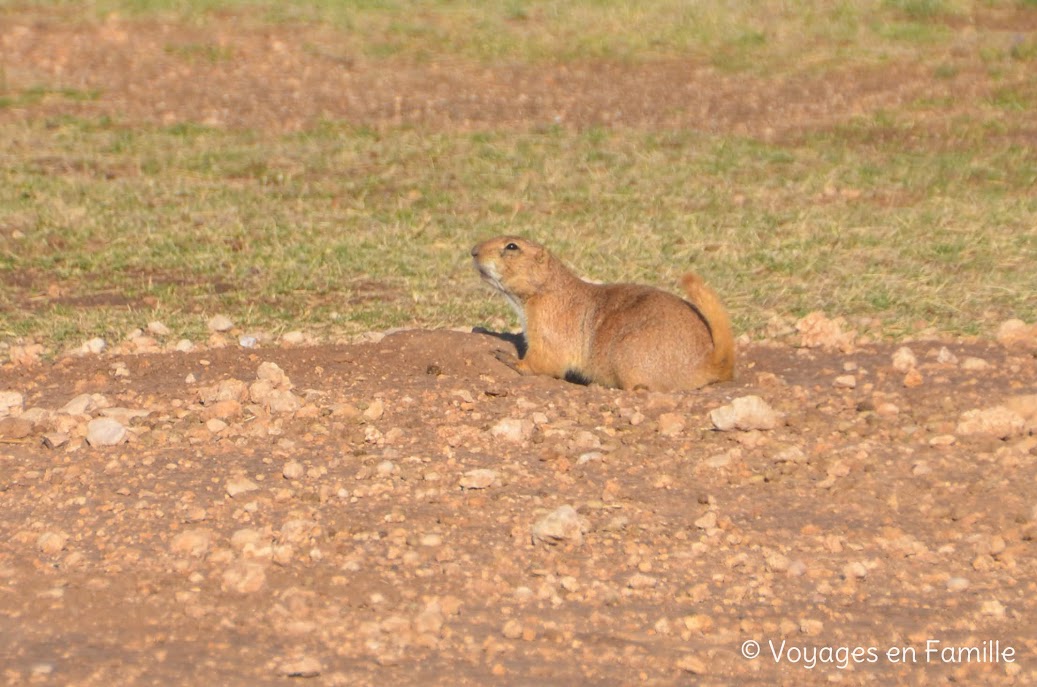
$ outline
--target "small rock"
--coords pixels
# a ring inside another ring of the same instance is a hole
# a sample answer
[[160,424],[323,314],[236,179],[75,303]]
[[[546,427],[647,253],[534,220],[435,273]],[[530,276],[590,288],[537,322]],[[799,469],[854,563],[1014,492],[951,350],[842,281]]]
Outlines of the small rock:
[[523,628],[521,622],[515,619],[511,619],[504,623],[502,630],[502,635],[506,638],[514,640],[522,638]]
[[916,356],[910,348],[904,346],[897,349],[892,356],[892,364],[895,370],[905,373],[917,367],[918,361]]
[[287,375],[276,363],[270,362],[263,362],[258,366],[256,375],[258,380],[270,382],[276,388],[292,388],[292,385]]
[[135,420],[147,417],[151,411],[141,409],[118,407],[108,407],[100,411],[102,416],[114,419],[125,426],[129,426]]
[[996,406],[991,408],[970,410],[963,413],[956,428],[955,433],[959,435],[985,435],[1003,439],[1020,434],[1024,431],[1026,423],[1022,417],[1004,406]]
[[813,312],[796,322],[796,328],[800,333],[800,345],[807,348],[823,347],[828,348],[837,348],[846,353],[852,352],[856,335],[856,330],[847,332],[842,329],[846,323],[843,318],[830,319],[820,312]]
[[302,546],[311,543],[311,541],[321,536],[323,529],[319,523],[313,520],[304,518],[295,518],[286,521],[282,526],[279,535],[280,540],[283,543]]
[[51,432],[43,436],[43,445],[50,449],[54,449],[59,448],[67,444],[70,439],[69,434],[62,432]]
[[734,399],[731,403],[711,411],[710,417],[715,427],[721,431],[739,430],[743,431],[756,430],[771,430],[781,425],[783,421],[783,415],[777,412],[759,396],[751,395]]
[[799,628],[801,633],[811,636],[818,636],[824,631],[824,624],[821,620],[805,619],[801,620]]
[[868,568],[864,563],[857,561],[847,564],[843,569],[843,576],[848,579],[862,579],[868,576]]
[[445,619],[444,613],[438,600],[431,600],[425,607],[415,618],[413,622],[414,631],[420,634],[426,634],[439,635],[443,627]]
[[63,406],[59,411],[71,415],[81,415],[89,413],[96,409],[99,405],[91,394],[79,394]]
[[905,387],[910,388],[915,388],[922,385],[924,382],[924,378],[919,370],[912,368],[905,375],[902,382]]
[[1005,400],[1004,405],[1008,410],[1020,416],[1023,420],[1028,431],[1033,434],[1037,434],[1037,394],[1027,394],[1010,398]]
[[322,671],[322,664],[317,658],[310,656],[303,656],[285,659],[278,663],[276,672],[279,676],[294,678],[311,678],[319,676]]
[[228,567],[223,574],[221,587],[224,591],[245,594],[253,593],[262,589],[266,581],[265,569],[262,563],[250,560],[237,560]]
[[384,402],[380,399],[374,399],[363,412],[363,417],[369,421],[377,421],[384,415]]
[[171,335],[171,330],[163,323],[156,320],[148,323],[147,329],[152,335],[164,337]]
[[240,401],[233,399],[224,399],[207,405],[203,413],[203,417],[210,419],[216,419],[226,421],[241,415],[243,409]]
[[889,402],[882,402],[877,405],[875,410],[876,414],[885,417],[893,417],[899,414],[900,409],[896,404]]
[[19,367],[33,367],[39,363],[44,350],[42,344],[29,343],[27,344],[11,345],[8,350],[8,356],[11,363]]
[[239,337],[239,344],[242,348],[251,349],[258,347],[258,340],[256,336],[250,335],[243,335]]
[[330,408],[332,417],[350,419],[354,419],[360,416],[361,414],[358,408],[354,405],[350,403],[335,403]]
[[842,375],[834,378],[833,386],[837,388],[847,388],[851,389],[856,387],[856,377],[853,375]]
[[534,425],[530,420],[511,418],[504,418],[495,424],[490,430],[491,435],[509,442],[516,443],[520,443],[529,439],[532,435],[534,429]]
[[288,345],[299,345],[306,342],[306,335],[299,331],[290,331],[281,336],[281,342]]
[[268,549],[271,543],[271,535],[267,532],[251,528],[244,528],[235,531],[231,536],[230,542],[233,550],[248,554],[256,555],[258,551]]
[[958,592],[966,590],[971,585],[968,579],[961,577],[950,577],[947,582],[947,590],[953,592]]
[[208,329],[213,332],[226,332],[231,330],[234,326],[233,322],[226,316],[219,313],[210,319],[207,324]]
[[183,353],[189,353],[195,349],[195,346],[193,342],[187,339],[182,339],[177,342],[175,346],[175,351]]
[[962,364],[962,370],[975,372],[980,371],[985,371],[991,368],[992,366],[989,362],[984,359],[975,357],[967,357]]
[[787,572],[791,565],[791,560],[785,555],[778,553],[772,553],[766,557],[765,562],[767,569],[773,572]]
[[579,450],[597,449],[601,447],[601,441],[594,433],[586,430],[582,430],[577,432],[573,438],[572,443],[573,448]]
[[997,340],[1004,348],[1026,350],[1037,350],[1037,323],[1029,325],[1018,319],[1011,319],[1001,323],[998,329]]
[[248,386],[248,399],[257,404],[266,404],[270,396],[277,388],[275,384],[267,380],[258,380]]
[[649,589],[658,586],[659,582],[658,578],[639,572],[632,575],[627,581],[627,587],[631,589]]
[[1003,619],[1006,615],[1006,609],[1002,603],[996,599],[983,602],[980,610],[981,614],[998,619]]
[[283,465],[282,474],[285,479],[293,480],[297,480],[303,477],[305,473],[304,465],[294,460],[290,460]]
[[577,465],[585,465],[594,462],[600,462],[604,460],[604,454],[599,451],[581,453],[577,459]]
[[209,549],[213,534],[211,530],[205,529],[189,529],[178,533],[172,540],[171,545],[171,549],[174,554],[193,557],[201,557],[205,555]]
[[92,420],[88,423],[87,428],[86,440],[90,446],[110,446],[117,445],[126,441],[128,434],[127,430],[121,423],[116,420],[111,418],[104,417]]
[[223,420],[216,418],[210,418],[205,424],[208,431],[214,434],[218,434],[227,428],[228,424]]
[[532,528],[532,534],[534,542],[540,542],[553,545],[562,542],[578,543],[582,542],[583,533],[586,529],[586,525],[575,509],[569,505],[563,505],[537,521]]
[[727,452],[716,454],[707,458],[704,462],[705,465],[709,467],[718,469],[726,467],[732,463],[732,451],[727,451]]
[[694,521],[694,523],[697,528],[707,530],[716,528],[718,520],[716,511],[706,511],[706,513]]
[[14,391],[0,391],[0,417],[20,414],[24,408],[24,397],[20,392]]
[[709,615],[701,614],[686,615],[682,620],[683,624],[689,631],[706,633],[710,631],[714,625],[714,621]]
[[295,413],[302,407],[302,403],[301,399],[290,391],[285,389],[273,389],[265,396],[265,404],[272,414],[282,414]]
[[496,472],[490,469],[474,469],[464,473],[460,480],[460,487],[467,489],[484,489],[493,485],[497,482],[498,476]]
[[683,415],[678,413],[662,413],[658,419],[659,432],[662,436],[671,437],[677,436],[683,432],[686,425],[686,421]]
[[33,423],[21,417],[4,417],[0,422],[0,438],[15,441],[23,440],[31,434],[33,429]]
[[106,349],[107,345],[105,339],[98,337],[90,339],[83,343],[80,350],[81,350],[83,354],[87,354],[98,355]]
[[260,488],[253,481],[245,477],[235,477],[227,481],[225,485],[225,489],[228,495],[233,498],[241,494],[257,490]]
[[69,538],[66,533],[58,531],[46,531],[39,535],[36,541],[36,546],[38,550],[45,554],[52,555],[56,554],[63,550]]
[[685,672],[695,675],[705,675],[708,671],[708,665],[704,660],[696,656],[688,654],[681,657],[676,664],[677,668]]
[[939,349],[936,358],[937,362],[941,364],[954,365],[958,364],[958,359],[945,345]]

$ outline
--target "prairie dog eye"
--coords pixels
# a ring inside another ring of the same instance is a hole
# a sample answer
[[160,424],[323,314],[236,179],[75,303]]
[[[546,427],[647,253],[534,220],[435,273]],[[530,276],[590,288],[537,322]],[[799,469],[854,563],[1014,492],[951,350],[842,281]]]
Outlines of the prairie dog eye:
[[513,243],[508,243],[505,247],[506,252],[507,251],[518,251],[519,247],[516,243],[512,242]]

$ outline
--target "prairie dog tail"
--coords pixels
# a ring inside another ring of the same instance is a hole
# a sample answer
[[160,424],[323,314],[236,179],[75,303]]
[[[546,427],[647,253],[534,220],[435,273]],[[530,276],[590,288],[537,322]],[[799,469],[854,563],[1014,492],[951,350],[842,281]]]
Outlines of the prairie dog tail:
[[711,367],[718,381],[732,380],[735,356],[734,341],[729,317],[714,290],[704,282],[700,276],[690,272],[681,277],[681,285],[687,295],[689,302],[695,307],[705,320],[710,329],[713,342],[713,350],[710,361]]

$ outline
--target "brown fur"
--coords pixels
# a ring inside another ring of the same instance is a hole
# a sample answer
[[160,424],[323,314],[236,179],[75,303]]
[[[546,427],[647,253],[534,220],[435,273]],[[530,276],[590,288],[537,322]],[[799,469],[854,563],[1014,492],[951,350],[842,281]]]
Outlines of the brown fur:
[[681,280],[688,300],[649,286],[629,284],[594,284],[581,280],[541,245],[519,237],[503,236],[482,242],[471,250],[475,266],[484,279],[505,295],[522,319],[527,345],[526,355],[513,366],[523,374],[543,374],[625,389],[644,388],[657,391],[692,390],[710,383],[732,379],[734,363],[734,345],[729,318],[716,293],[695,274],[686,274]]

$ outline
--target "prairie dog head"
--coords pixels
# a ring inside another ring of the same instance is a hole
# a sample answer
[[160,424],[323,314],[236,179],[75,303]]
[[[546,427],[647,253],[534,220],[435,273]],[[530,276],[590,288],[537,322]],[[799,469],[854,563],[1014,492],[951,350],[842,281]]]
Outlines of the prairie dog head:
[[514,236],[503,236],[490,239],[473,247],[471,251],[475,267],[484,280],[506,296],[515,305],[551,287],[550,281],[557,278],[560,265],[543,246],[532,241]]

